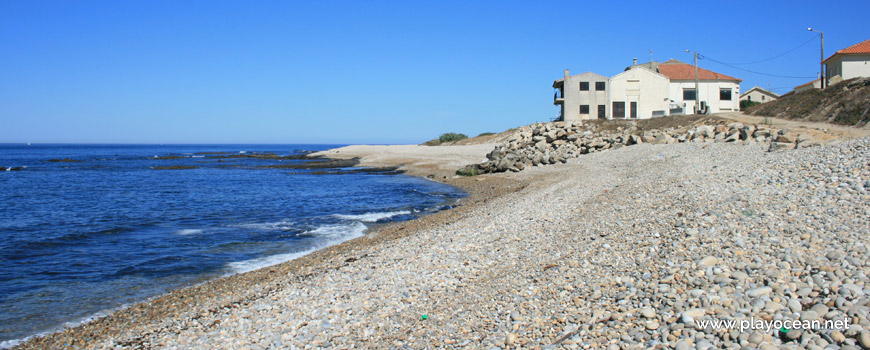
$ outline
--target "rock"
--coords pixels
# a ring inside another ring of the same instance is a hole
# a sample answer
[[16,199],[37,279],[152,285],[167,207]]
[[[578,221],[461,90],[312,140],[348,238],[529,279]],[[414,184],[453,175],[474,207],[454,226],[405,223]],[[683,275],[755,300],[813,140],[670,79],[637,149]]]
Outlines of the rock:
[[504,341],[506,345],[510,346],[516,344],[516,343],[518,339],[518,335],[514,333],[507,333]]
[[860,333],[860,334],[857,338],[858,345],[859,345],[864,349],[870,349],[870,332],[866,331],[865,331]]
[[771,152],[782,150],[787,150],[795,148],[795,144],[793,143],[779,142],[771,142],[768,151]]
[[811,321],[818,320],[819,316],[816,312],[811,310],[808,310],[801,313],[800,318],[801,321]]
[[646,318],[653,319],[651,318],[655,318],[656,314],[655,310],[653,308],[647,307],[641,310],[641,315]]
[[679,340],[675,345],[675,349],[678,350],[689,350],[691,349],[691,345],[685,340]]
[[735,142],[739,140],[740,140],[740,134],[738,131],[734,131],[734,132],[727,136],[724,141],[727,142]]
[[517,311],[515,310],[510,313],[510,319],[516,322],[525,320],[524,319],[524,317]]
[[842,344],[846,339],[845,335],[841,332],[837,330],[831,332],[830,336],[832,340],[838,344]]
[[656,330],[660,327],[660,323],[658,321],[654,320],[651,320],[646,322],[646,329],[651,330]]
[[766,287],[759,287],[750,289],[745,292],[746,295],[751,298],[756,298],[770,294],[772,292],[772,288],[770,287],[764,286]]
[[837,261],[843,258],[844,256],[843,252],[837,251],[830,251],[826,253],[825,257],[829,260],[833,261]]
[[708,256],[704,258],[700,260],[696,263],[700,266],[713,266],[719,263],[719,259],[713,256]]
[[802,334],[802,330],[792,329],[785,333],[785,338],[789,340],[796,340],[800,338]]
[[706,314],[706,309],[695,308],[697,309],[692,309],[681,312],[680,319],[681,323],[694,327],[698,325],[694,322],[703,318]]
[[654,144],[667,144],[674,143],[674,139],[670,136],[664,133],[661,133],[652,140],[653,145]]

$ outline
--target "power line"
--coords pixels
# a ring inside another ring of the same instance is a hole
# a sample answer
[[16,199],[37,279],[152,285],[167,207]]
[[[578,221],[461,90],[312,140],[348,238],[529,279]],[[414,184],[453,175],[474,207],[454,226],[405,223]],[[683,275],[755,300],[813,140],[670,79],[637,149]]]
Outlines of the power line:
[[781,57],[798,49],[813,41],[818,37],[814,36],[808,40],[793,48],[781,54],[765,59],[751,62],[733,63],[729,63],[727,64],[738,65],[743,65],[760,63],[765,62]]
[[785,78],[802,79],[813,79],[817,77],[790,76],[778,75],[763,73],[745,69],[728,64],[699,54],[699,59],[706,59],[716,63],[718,63],[731,68],[751,73],[761,75],[773,77]]

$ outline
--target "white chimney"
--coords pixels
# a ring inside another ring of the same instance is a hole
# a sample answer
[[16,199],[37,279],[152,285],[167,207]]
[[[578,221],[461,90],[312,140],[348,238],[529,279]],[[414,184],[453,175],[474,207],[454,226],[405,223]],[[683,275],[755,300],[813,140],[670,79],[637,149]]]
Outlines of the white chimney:
[[633,58],[633,65],[636,66],[637,64],[637,58]]
[[569,69],[565,69],[564,72],[564,78],[568,78],[569,76]]

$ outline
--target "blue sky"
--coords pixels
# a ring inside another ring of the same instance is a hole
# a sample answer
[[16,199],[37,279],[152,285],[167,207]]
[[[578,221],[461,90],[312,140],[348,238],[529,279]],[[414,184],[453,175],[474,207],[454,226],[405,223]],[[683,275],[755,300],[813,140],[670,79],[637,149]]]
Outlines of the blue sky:
[[[635,58],[662,61],[672,58],[692,62],[686,48],[721,62],[750,62],[776,56],[818,36],[805,29],[811,26],[825,32],[826,54],[870,38],[870,1],[786,2],[643,2],[594,5],[590,2],[359,1],[41,1],[0,1],[0,142],[153,143],[419,143],[445,132],[461,132],[471,135],[547,120],[558,114],[552,103],[552,83],[568,67],[573,74],[591,71],[610,76],[621,72]],[[700,66],[744,79],[742,90],[758,85],[782,93],[813,79],[818,72],[819,43],[817,39],[780,58],[757,64],[737,66],[752,71],[811,79],[776,78],[748,73],[703,59]]]

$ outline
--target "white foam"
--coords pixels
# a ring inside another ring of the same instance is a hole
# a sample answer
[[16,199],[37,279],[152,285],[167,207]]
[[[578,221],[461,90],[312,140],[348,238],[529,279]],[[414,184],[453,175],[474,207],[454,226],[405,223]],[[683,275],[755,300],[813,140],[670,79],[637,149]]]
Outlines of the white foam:
[[233,225],[233,227],[253,229],[269,231],[275,231],[279,230],[284,231],[294,228],[296,224],[293,220],[282,220],[277,222],[255,223]]
[[0,349],[10,349],[31,338],[32,336],[31,337],[27,337],[25,338],[8,340],[0,342]]
[[251,271],[278,264],[298,258],[318,250],[356,238],[363,237],[366,226],[360,222],[355,222],[351,224],[325,225],[313,230],[305,233],[308,234],[329,237],[314,247],[304,251],[281,254],[248,260],[229,263],[228,266],[234,273],[241,273]]
[[184,235],[190,235],[199,234],[203,233],[203,230],[199,229],[183,229],[175,232],[177,233],[175,234]]
[[364,222],[376,222],[385,219],[400,215],[408,215],[412,212],[405,210],[401,211],[383,212],[375,212],[356,215],[349,215],[337,214],[333,216],[335,217],[347,220],[354,220]]

